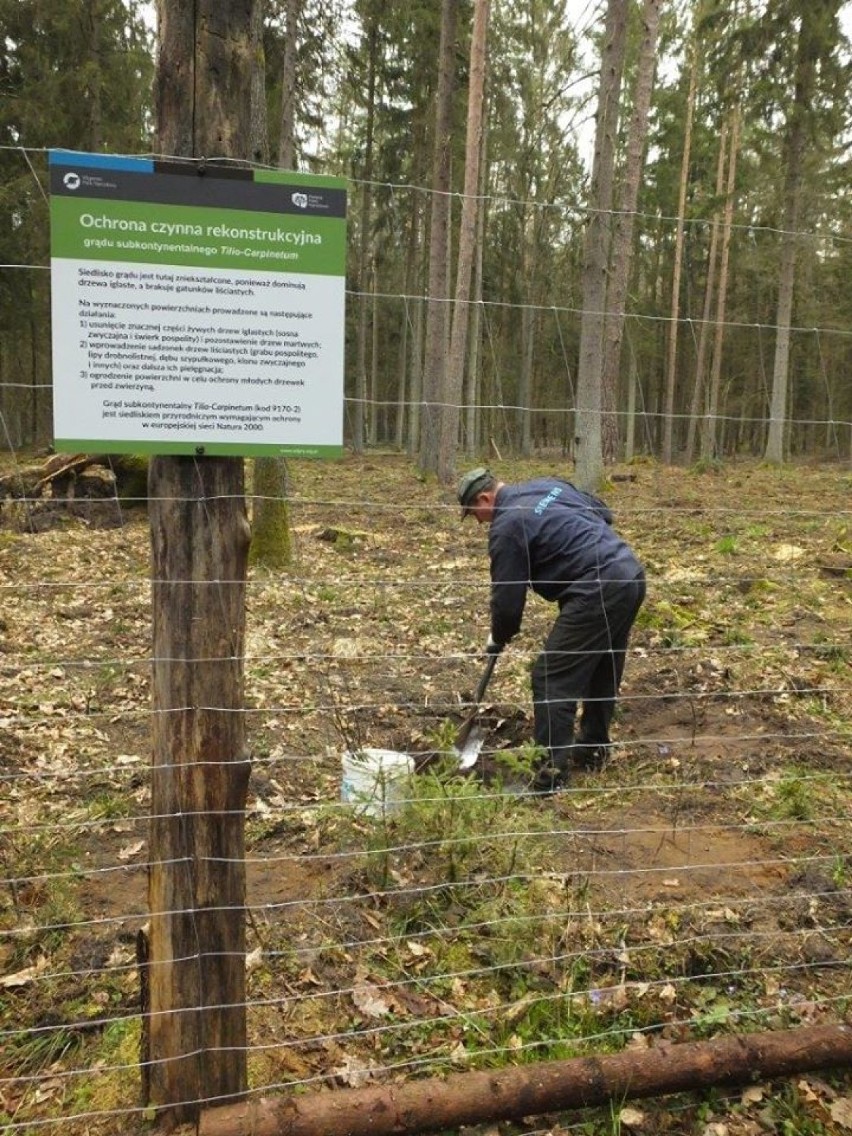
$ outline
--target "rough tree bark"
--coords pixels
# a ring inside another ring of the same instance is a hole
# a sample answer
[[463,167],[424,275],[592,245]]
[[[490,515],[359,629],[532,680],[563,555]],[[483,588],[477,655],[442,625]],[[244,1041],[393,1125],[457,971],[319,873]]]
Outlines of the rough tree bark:
[[719,274],[719,282],[714,333],[714,341],[706,411],[702,425],[700,455],[703,460],[710,461],[717,456],[719,446],[718,423],[719,402],[729,269],[735,195],[736,171],[739,141],[739,106],[735,104],[731,109],[730,146]]
[[358,316],[356,346],[356,386],[352,420],[352,446],[355,453],[362,453],[365,446],[365,428],[367,401],[367,346],[369,315],[368,311],[371,271],[372,187],[376,86],[379,40],[379,15],[374,6],[370,9],[368,26],[366,31],[368,64],[366,97],[367,107],[362,177],[358,269]]
[[[708,257],[707,273],[699,338],[685,452],[686,465],[690,465],[693,459],[701,402],[704,395],[704,385],[707,353],[710,340],[710,327],[717,268],[717,258],[720,230],[717,211],[711,222],[711,235]],[[716,176],[715,194],[717,201],[722,197],[727,149],[727,119],[721,129]]]
[[469,321],[471,282],[473,273],[477,219],[481,206],[478,195],[485,103],[486,50],[490,0],[475,0],[470,53],[470,77],[469,81],[464,188],[460,225],[455,297],[446,381],[446,396],[441,419],[438,470],[438,478],[448,484],[455,471],[455,457],[458,438]]
[[811,112],[819,58],[817,24],[822,14],[815,4],[803,5],[797,49],[794,98],[788,116],[786,140],[786,161],[778,295],[776,314],[776,335],[769,425],[764,461],[780,465],[784,459],[784,437],[787,419],[788,385],[792,319],[799,238],[798,229],[805,153],[808,136],[808,116]]
[[302,5],[300,0],[286,0],[285,9],[285,28],[284,51],[282,66],[282,88],[278,164],[281,169],[296,170],[295,140],[297,43],[299,20]]
[[625,167],[613,240],[610,277],[607,289],[602,382],[602,444],[604,463],[611,464],[618,459],[620,432],[617,413],[620,366],[626,303],[633,253],[635,221],[648,126],[648,120],[656,66],[656,50],[662,0],[643,0],[641,20],[643,29],[634,94],[634,104],[628,132]]
[[487,133],[482,131],[482,152],[480,160],[480,187],[481,207],[478,211],[472,306],[469,335],[469,356],[465,389],[465,424],[464,428],[465,454],[471,460],[477,451],[479,430],[481,393],[480,388],[480,344],[482,333],[482,314],[484,237],[486,225],[488,176],[487,169]]
[[266,166],[269,162],[269,143],[268,116],[266,96],[266,63],[263,36],[267,0],[252,0],[251,21],[251,53],[252,59],[250,84],[250,122],[251,154],[252,162]]
[[[153,737],[149,888],[150,922],[147,977],[150,998],[146,1023],[151,1064],[146,1071],[150,1098],[164,1123],[194,1121],[203,1101],[240,1097],[246,1089],[244,814],[249,768],[245,755],[243,692],[246,563],[249,540],[241,459],[156,457],[150,462],[149,481],[153,594]],[[181,157],[248,157],[251,60],[251,0],[198,0],[191,6],[176,0],[160,0],[157,99],[160,152]]]
[[673,455],[675,397],[677,388],[677,354],[679,331],[680,290],[684,248],[684,238],[686,203],[692,144],[692,135],[700,55],[698,30],[694,23],[692,41],[683,148],[680,173],[672,284],[671,312],[666,357],[664,431],[662,454],[664,464],[671,464]]
[[813,1027],[787,1032],[741,1035],[630,1052],[434,1078],[397,1086],[381,1086],[276,1099],[266,1098],[214,1110],[203,1115],[198,1136],[358,1136],[413,1136],[499,1120],[516,1120],[546,1113],[615,1103],[618,1107],[626,1100],[759,1081],[814,1069],[849,1065],[852,1060],[852,1029],[842,1025]]
[[590,214],[585,234],[582,297],[583,308],[577,386],[577,405],[575,439],[576,480],[583,488],[595,490],[603,479],[602,409],[603,334],[611,242],[615,145],[619,110],[619,102],[626,46],[627,0],[608,0],[601,64],[595,145],[590,196]]
[[449,263],[447,254],[449,237],[453,92],[455,81],[455,50],[459,0],[442,0],[438,87],[436,99],[436,121],[433,151],[433,163],[425,356],[422,383],[422,411],[420,419],[420,437],[419,468],[424,473],[437,473],[440,441],[441,403],[445,398],[444,369],[447,348]]
[[[272,569],[288,568],[292,562],[292,545],[287,490],[287,466],[284,457],[263,457],[254,460],[253,470],[252,525],[251,562]],[[251,151],[253,161],[262,165],[269,164],[269,137],[266,95],[266,63],[263,42],[264,21],[268,0],[253,0],[251,24],[252,58],[251,91]],[[287,60],[296,57],[289,43],[285,41],[284,88],[288,85]],[[279,157],[287,145],[283,136],[279,148]],[[293,150],[292,136],[289,141],[289,153]],[[283,168],[292,168],[292,162],[288,162]]]

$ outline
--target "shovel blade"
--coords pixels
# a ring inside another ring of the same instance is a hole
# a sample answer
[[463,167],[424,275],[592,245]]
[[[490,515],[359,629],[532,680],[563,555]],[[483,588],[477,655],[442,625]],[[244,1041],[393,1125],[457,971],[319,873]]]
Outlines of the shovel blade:
[[468,734],[461,748],[455,750],[458,756],[460,769],[469,769],[475,764],[483,747],[486,737],[485,731],[475,724]]

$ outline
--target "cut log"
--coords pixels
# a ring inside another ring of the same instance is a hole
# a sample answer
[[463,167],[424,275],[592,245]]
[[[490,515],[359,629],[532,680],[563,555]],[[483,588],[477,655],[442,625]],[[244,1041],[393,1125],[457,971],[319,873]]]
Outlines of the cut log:
[[852,1029],[844,1025],[723,1037],[707,1041],[653,1047],[644,1051],[566,1060],[486,1072],[474,1072],[392,1086],[382,1086],[296,1096],[251,1100],[203,1112],[198,1133],[202,1136],[411,1136],[500,1120],[516,1120],[552,1112],[605,1105],[611,1102],[762,1081],[820,1068],[852,1065]]
[[99,463],[99,459],[86,454],[77,454],[71,455],[63,453],[53,455],[46,460],[43,466],[43,482],[47,482],[64,475],[70,475],[94,463]]
[[82,479],[82,484],[76,487],[73,496],[85,496],[86,475],[95,470],[88,482],[94,489],[93,496],[103,496],[96,482],[111,484],[110,494],[144,502],[147,496],[148,461],[143,455],[55,454],[39,465],[21,466],[0,476],[0,495],[16,498],[64,498],[69,485]]

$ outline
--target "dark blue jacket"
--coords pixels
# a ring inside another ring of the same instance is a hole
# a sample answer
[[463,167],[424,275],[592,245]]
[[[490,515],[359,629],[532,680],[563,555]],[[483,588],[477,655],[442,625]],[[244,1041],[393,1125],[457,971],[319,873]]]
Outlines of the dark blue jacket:
[[597,592],[599,580],[633,580],[642,569],[631,549],[611,527],[612,515],[602,501],[557,478],[541,478],[523,483],[503,486],[497,493],[489,535],[489,552],[491,564],[491,632],[496,643],[507,643],[519,630],[529,588],[548,601],[562,603],[568,598]]

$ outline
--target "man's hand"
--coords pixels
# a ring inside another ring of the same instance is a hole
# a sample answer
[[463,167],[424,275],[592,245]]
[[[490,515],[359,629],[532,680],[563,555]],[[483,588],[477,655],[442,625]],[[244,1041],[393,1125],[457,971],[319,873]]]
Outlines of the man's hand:
[[485,650],[485,655],[498,655],[503,651],[505,644],[499,643],[494,640],[493,636],[489,635]]

